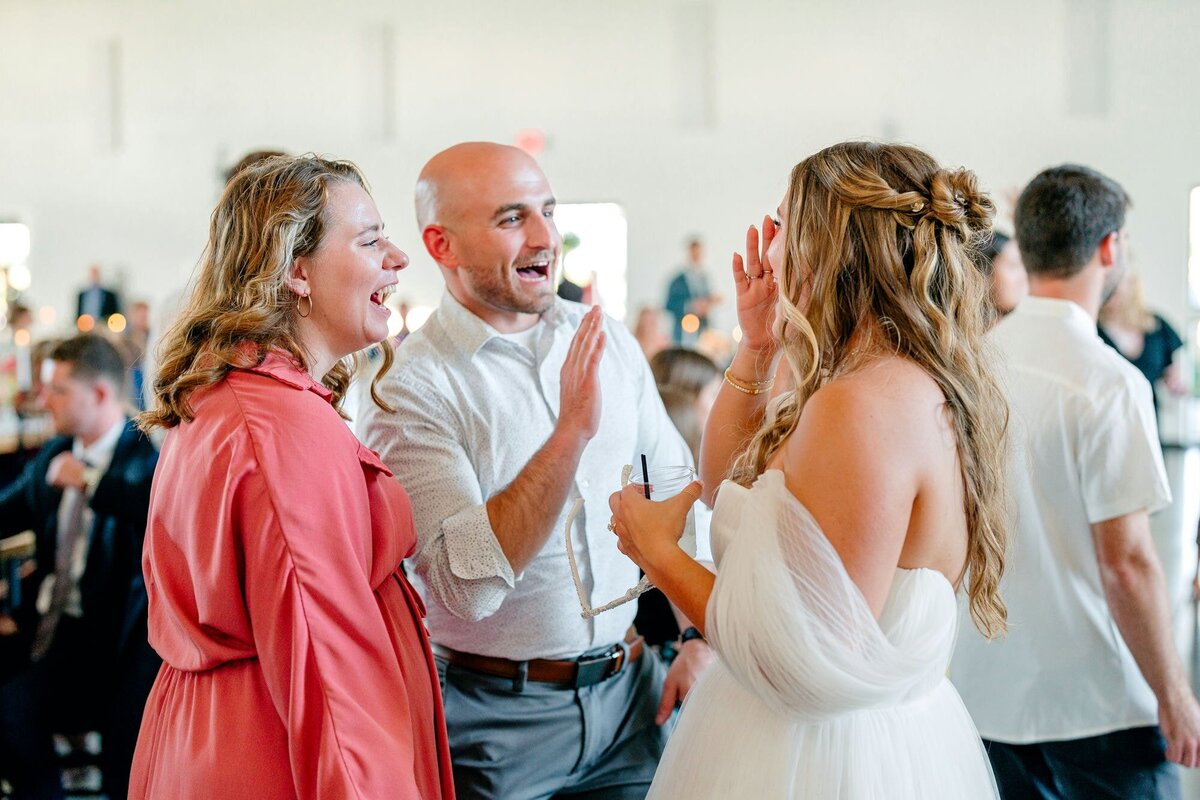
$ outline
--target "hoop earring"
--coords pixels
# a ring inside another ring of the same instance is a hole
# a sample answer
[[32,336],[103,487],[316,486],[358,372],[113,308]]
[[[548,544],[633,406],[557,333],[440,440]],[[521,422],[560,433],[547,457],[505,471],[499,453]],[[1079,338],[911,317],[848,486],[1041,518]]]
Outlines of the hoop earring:
[[[307,294],[297,296],[296,306],[297,304],[297,312],[301,318],[307,318],[310,316],[312,309],[312,302],[311,297]],[[302,301],[306,300],[308,300],[307,311],[302,310]]]

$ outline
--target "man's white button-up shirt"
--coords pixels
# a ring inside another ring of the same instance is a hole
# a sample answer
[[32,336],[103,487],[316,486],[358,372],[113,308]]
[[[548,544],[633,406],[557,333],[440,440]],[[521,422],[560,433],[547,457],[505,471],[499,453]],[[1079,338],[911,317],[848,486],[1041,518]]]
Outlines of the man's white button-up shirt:
[[[635,339],[616,321],[605,317],[606,346],[600,365],[602,417],[598,432],[584,449],[573,487],[543,549],[519,576],[514,573],[491,527],[485,502],[509,485],[551,435],[559,415],[560,369],[586,307],[559,299],[543,316],[531,348],[501,335],[446,293],[434,314],[398,348],[396,364],[380,385],[380,394],[397,411],[393,415],[367,403],[356,427],[365,444],[376,450],[411,496],[418,537],[417,550],[410,563],[413,582],[428,606],[428,625],[433,642],[458,651],[509,659],[570,658],[595,647],[621,641],[632,622],[637,604],[630,603],[589,620],[583,620],[565,549],[564,524],[575,498],[582,497],[585,505],[571,533],[580,575],[593,607],[616,598],[639,581],[639,568],[617,550],[615,537],[608,529],[608,496],[619,488],[623,465],[637,465],[643,452],[651,468],[692,464],[691,453],[666,414],[647,363]],[[710,560],[706,513],[697,516],[698,559]]]

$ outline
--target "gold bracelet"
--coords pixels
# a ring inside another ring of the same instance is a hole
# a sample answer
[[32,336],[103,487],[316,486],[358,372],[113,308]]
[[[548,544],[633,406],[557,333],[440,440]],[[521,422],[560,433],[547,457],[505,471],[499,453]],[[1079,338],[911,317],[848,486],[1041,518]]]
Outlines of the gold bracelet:
[[770,390],[774,383],[774,377],[765,381],[751,382],[743,382],[734,377],[730,373],[730,368],[727,368],[724,373],[724,379],[737,390],[748,395],[758,395],[766,392]]

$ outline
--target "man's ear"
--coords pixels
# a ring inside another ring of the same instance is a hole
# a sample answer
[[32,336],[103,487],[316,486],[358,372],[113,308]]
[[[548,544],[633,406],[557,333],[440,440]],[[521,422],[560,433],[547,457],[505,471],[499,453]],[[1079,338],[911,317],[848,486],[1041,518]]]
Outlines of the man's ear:
[[421,232],[422,239],[427,251],[437,264],[445,268],[454,268],[458,265],[448,233],[444,227],[434,224],[426,226]]
[[107,377],[101,376],[93,380],[90,388],[97,405],[102,405],[109,399],[115,397],[119,399],[121,396],[121,387],[115,386]]
[[286,283],[293,293],[298,297],[311,295],[311,286],[309,282],[309,271],[310,265],[306,257],[301,256],[294,258],[287,272]]
[[1110,267],[1119,262],[1120,233],[1115,231],[1105,236],[1101,241],[1098,250],[1099,257],[1101,265],[1105,267]]

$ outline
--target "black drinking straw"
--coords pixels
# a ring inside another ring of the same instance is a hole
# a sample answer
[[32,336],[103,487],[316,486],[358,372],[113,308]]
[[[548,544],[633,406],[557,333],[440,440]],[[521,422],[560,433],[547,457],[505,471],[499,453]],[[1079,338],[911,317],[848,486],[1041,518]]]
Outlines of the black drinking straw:
[[646,455],[644,453],[640,455],[644,481],[643,485],[645,497],[648,501],[651,497],[647,461]]

